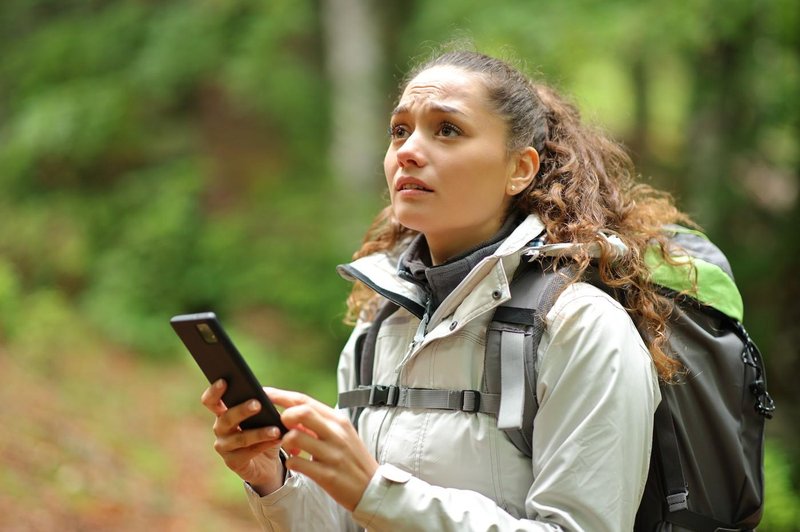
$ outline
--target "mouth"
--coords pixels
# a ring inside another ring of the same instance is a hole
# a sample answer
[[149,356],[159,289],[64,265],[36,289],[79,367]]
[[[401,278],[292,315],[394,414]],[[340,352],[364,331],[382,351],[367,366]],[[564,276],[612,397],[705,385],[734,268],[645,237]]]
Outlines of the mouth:
[[395,191],[415,191],[432,192],[434,191],[430,188],[423,182],[414,178],[403,177],[398,180],[395,186]]
[[402,185],[397,189],[400,190],[415,190],[432,191],[420,185],[410,183],[408,184]]

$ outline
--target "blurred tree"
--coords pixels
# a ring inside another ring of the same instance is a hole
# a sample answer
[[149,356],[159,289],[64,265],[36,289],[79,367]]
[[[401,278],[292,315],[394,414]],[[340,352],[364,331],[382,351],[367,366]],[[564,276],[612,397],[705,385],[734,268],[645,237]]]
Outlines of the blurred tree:
[[385,57],[384,44],[380,36],[381,23],[377,15],[377,6],[374,1],[354,0],[322,0],[321,5],[324,34],[326,70],[330,85],[329,95],[331,132],[328,147],[329,168],[337,183],[337,203],[343,210],[360,214],[356,216],[342,217],[337,225],[341,236],[338,240],[344,244],[353,245],[353,236],[364,232],[363,221],[375,208],[368,193],[353,194],[354,191],[376,191],[382,189],[380,154],[386,143],[380,133],[386,130],[382,87]]
[[318,16],[314,2],[250,2],[180,1],[158,6],[137,1],[52,3],[14,0],[3,3],[0,66],[0,139],[1,218],[17,230],[0,234],[0,250],[25,291],[60,289],[115,340],[156,353],[172,348],[166,320],[171,313],[211,307],[223,312],[263,306],[284,309],[284,320],[331,332],[322,346],[296,347],[300,352],[332,364],[345,331],[331,322],[340,316],[346,285],[331,272],[341,253],[330,240],[327,161],[307,154],[324,152],[327,136],[326,103]]
[[378,133],[384,129],[381,75],[383,71],[384,53],[382,43],[378,34],[380,26],[376,16],[374,3],[369,1],[345,0],[323,0],[322,11],[324,24],[326,69],[330,85],[329,95],[331,111],[330,167],[345,188],[351,190],[366,186],[371,188],[379,169],[379,155],[385,145]]

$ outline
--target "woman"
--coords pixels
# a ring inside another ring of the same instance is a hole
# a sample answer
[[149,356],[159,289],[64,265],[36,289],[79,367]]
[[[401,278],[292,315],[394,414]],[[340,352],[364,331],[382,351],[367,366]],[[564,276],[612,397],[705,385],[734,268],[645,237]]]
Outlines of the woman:
[[[524,457],[497,428],[497,419],[487,414],[429,409],[370,407],[361,412],[357,430],[344,414],[297,392],[267,389],[289,431],[282,440],[274,427],[241,432],[237,425],[259,406],[244,404],[227,410],[220,400],[225,384],[216,383],[203,393],[203,404],[215,414],[216,449],[230,468],[246,481],[251,507],[267,530],[573,530],[631,530],[647,476],[654,410],[660,400],[658,377],[669,379],[678,366],[663,350],[666,303],[647,285],[642,251],[663,224],[685,220],[665,196],[633,183],[631,161],[619,146],[581,123],[577,111],[549,88],[535,83],[505,62],[473,52],[445,52],[411,73],[391,117],[390,140],[384,163],[391,204],[379,215],[352,263],[339,270],[357,283],[347,303],[358,324],[339,361],[339,390],[355,387],[354,351],[357,337],[378,314],[381,320],[372,375],[374,384],[457,390],[480,389],[487,325],[496,307],[510,298],[509,285],[525,248],[534,240],[570,244],[560,252],[578,271],[546,317],[546,330],[538,348],[537,413],[533,435],[533,458]],[[607,285],[625,289],[627,310],[602,291],[578,279],[591,262]]]

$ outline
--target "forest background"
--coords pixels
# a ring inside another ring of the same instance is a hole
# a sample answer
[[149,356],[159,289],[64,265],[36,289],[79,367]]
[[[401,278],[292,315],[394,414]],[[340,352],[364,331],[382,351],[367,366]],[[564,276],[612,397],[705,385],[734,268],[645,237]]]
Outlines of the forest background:
[[170,315],[215,309],[264,383],[302,390],[333,405],[335,360],[349,330],[342,323],[348,286],[333,270],[355,250],[371,217],[386,200],[381,167],[388,117],[400,78],[412,62],[442,42],[467,35],[482,51],[521,58],[530,70],[571,96],[588,119],[628,145],[644,181],[669,191],[729,256],[746,304],[745,323],[763,352],[778,416],[768,424],[766,531],[800,530],[800,392],[796,385],[800,362],[800,230],[800,103],[800,6],[796,0],[553,1],[199,0],[4,0],[0,5],[0,405],[0,530],[253,530],[240,483],[212,452],[211,417],[198,403],[206,382],[168,326]]

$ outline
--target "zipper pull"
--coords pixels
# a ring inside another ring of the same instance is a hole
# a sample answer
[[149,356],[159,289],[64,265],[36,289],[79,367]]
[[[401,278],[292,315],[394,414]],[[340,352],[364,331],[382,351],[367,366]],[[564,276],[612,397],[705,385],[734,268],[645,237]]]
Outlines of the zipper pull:
[[412,343],[412,348],[420,344],[423,340],[425,335],[428,322],[429,318],[427,311],[423,316],[415,333]]
[[426,303],[425,311],[414,336],[411,346],[412,351],[417,345],[421,344],[427,331],[427,327],[430,319],[432,303],[432,297],[428,296]]

